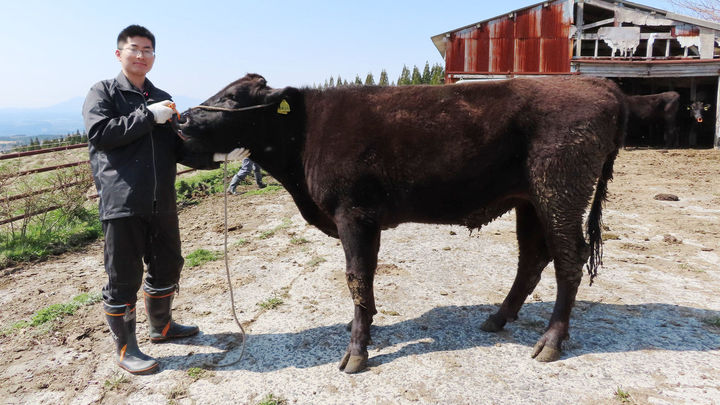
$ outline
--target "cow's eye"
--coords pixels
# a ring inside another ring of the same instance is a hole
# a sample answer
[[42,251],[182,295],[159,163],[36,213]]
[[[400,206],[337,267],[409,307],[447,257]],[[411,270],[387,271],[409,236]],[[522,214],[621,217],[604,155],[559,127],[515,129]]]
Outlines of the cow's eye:
[[704,108],[705,111],[709,110],[710,106],[709,105],[705,105]]

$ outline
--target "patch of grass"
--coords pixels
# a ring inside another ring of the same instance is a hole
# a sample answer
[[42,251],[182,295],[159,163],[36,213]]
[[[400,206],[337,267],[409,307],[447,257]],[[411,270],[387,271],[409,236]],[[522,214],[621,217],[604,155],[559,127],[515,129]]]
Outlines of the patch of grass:
[[695,273],[705,273],[705,271],[704,270],[695,268],[687,264],[684,263],[679,266],[681,270],[687,271]]
[[288,401],[287,400],[283,398],[277,397],[273,394],[267,394],[261,401],[256,404],[259,405],[287,405]]
[[66,252],[84,246],[88,243],[96,240],[102,236],[102,227],[96,208],[89,209],[79,208],[70,216],[60,210],[48,212],[40,221],[39,216],[34,218],[23,232],[0,231],[0,269],[17,263],[44,259],[50,256]]
[[274,309],[278,307],[284,303],[284,302],[281,298],[274,296],[256,304],[257,305],[264,309],[269,310]]
[[187,370],[187,375],[195,381],[196,381],[201,378],[209,376],[213,374],[207,370],[197,367],[193,367]]
[[277,226],[272,229],[264,231],[260,234],[259,239],[267,239],[275,235],[276,232],[285,229],[289,228],[291,225],[291,220],[288,218],[283,218],[283,220],[281,224]]
[[617,387],[616,391],[615,392],[615,398],[623,404],[629,404],[633,403],[630,395],[628,391],[626,391],[621,387]]
[[185,264],[189,267],[196,267],[210,261],[214,261],[220,258],[220,252],[211,251],[204,249],[198,249],[188,254],[185,258]]
[[102,294],[98,292],[96,293],[83,293],[76,296],[68,303],[53,304],[38,311],[33,315],[29,321],[25,320],[16,322],[6,329],[0,332],[3,335],[9,335],[26,328],[33,327],[37,327],[45,325],[52,327],[52,322],[74,314],[79,308],[102,301]]
[[706,318],[702,320],[702,322],[709,326],[720,328],[720,317],[712,317],[710,318]]
[[398,311],[390,310],[380,310],[381,313],[390,316],[400,316],[400,313],[396,312]]
[[[177,202],[179,206],[187,206],[197,204],[201,198],[214,194],[224,192],[225,183],[223,177],[224,172],[222,167],[219,169],[199,172],[192,176],[188,176],[177,180],[175,185],[177,197]],[[239,164],[227,165],[227,173],[236,173],[239,168]]]
[[295,237],[294,237],[290,239],[290,243],[294,245],[300,245],[308,243],[310,243],[310,241],[304,238],[300,237],[301,238]]
[[115,390],[119,389],[122,385],[130,382],[128,376],[123,373],[116,373],[106,380],[105,379],[104,385],[105,389],[110,390]]
[[249,191],[243,194],[244,196],[259,195],[267,194],[276,192],[285,189],[281,186],[277,185],[268,185],[268,186],[262,189],[257,189]]
[[234,242],[233,246],[237,246],[241,247],[246,245],[250,243],[251,242],[245,239],[239,239],[238,241]]
[[1,331],[0,332],[0,336],[8,336],[13,334],[20,330],[30,327],[30,322],[26,320],[22,320],[12,324],[11,326]]
[[326,259],[322,257],[317,256],[315,257],[314,257],[305,265],[309,267],[313,267],[317,266],[322,263],[327,261]]

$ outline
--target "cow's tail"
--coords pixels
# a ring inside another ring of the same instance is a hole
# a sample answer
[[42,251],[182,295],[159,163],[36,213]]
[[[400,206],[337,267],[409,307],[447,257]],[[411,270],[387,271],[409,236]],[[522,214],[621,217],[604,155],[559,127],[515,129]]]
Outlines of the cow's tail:
[[614,163],[621,147],[623,146],[629,113],[627,101],[623,96],[619,96],[621,109],[618,119],[617,131],[614,137],[614,147],[612,152],[608,155],[603,165],[601,175],[599,176],[590,212],[588,216],[587,229],[590,247],[590,255],[588,261],[587,268],[590,279],[590,285],[592,285],[594,279],[597,275],[597,271],[602,265],[603,246],[602,231],[602,207],[607,198],[607,189],[608,183],[612,180]]
[[590,212],[588,216],[587,229],[590,247],[590,254],[587,266],[588,273],[590,277],[590,285],[592,285],[594,279],[597,274],[598,268],[602,266],[603,243],[602,236],[602,206],[607,197],[607,187],[608,183],[612,178],[614,161],[617,155],[617,150],[608,157],[603,166],[602,173],[598,180],[595,193]]

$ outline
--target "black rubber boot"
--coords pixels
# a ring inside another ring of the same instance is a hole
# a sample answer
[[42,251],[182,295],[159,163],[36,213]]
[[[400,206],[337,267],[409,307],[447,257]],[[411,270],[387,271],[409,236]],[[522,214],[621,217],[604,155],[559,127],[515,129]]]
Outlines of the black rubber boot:
[[158,368],[158,362],[153,358],[142,353],[139,349],[136,338],[136,313],[134,304],[120,305],[109,305],[104,302],[104,310],[111,334],[116,345],[117,364],[122,368],[133,374],[141,375],[154,373]]
[[162,288],[152,288],[145,282],[143,286],[146,311],[150,326],[150,335],[151,341],[156,343],[165,341],[169,339],[180,338],[194,335],[199,332],[199,328],[195,325],[189,326],[182,325],[177,323],[172,320],[172,303],[177,287],[176,285]]

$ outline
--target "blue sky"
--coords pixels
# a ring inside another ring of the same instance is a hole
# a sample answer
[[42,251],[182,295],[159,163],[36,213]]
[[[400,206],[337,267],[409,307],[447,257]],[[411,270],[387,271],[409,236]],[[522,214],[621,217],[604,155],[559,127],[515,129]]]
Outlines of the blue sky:
[[[177,96],[205,99],[230,82],[249,72],[263,74],[271,87],[314,85],[332,76],[352,80],[358,73],[363,80],[369,71],[378,79],[381,69],[386,69],[392,82],[397,80],[403,65],[423,67],[427,60],[431,64],[444,62],[429,37],[540,2],[536,0],[475,1],[356,1],[211,1],[134,1],[44,1],[26,0],[22,1],[4,1],[0,11],[0,107],[45,107],[76,97],[84,97],[91,85],[100,80],[113,77],[119,72],[120,66],[114,55],[116,36],[121,29],[130,24],[144,25],[154,33],[157,39],[155,66],[148,76],[157,86]],[[667,0],[637,0],[644,5],[674,11]]]

